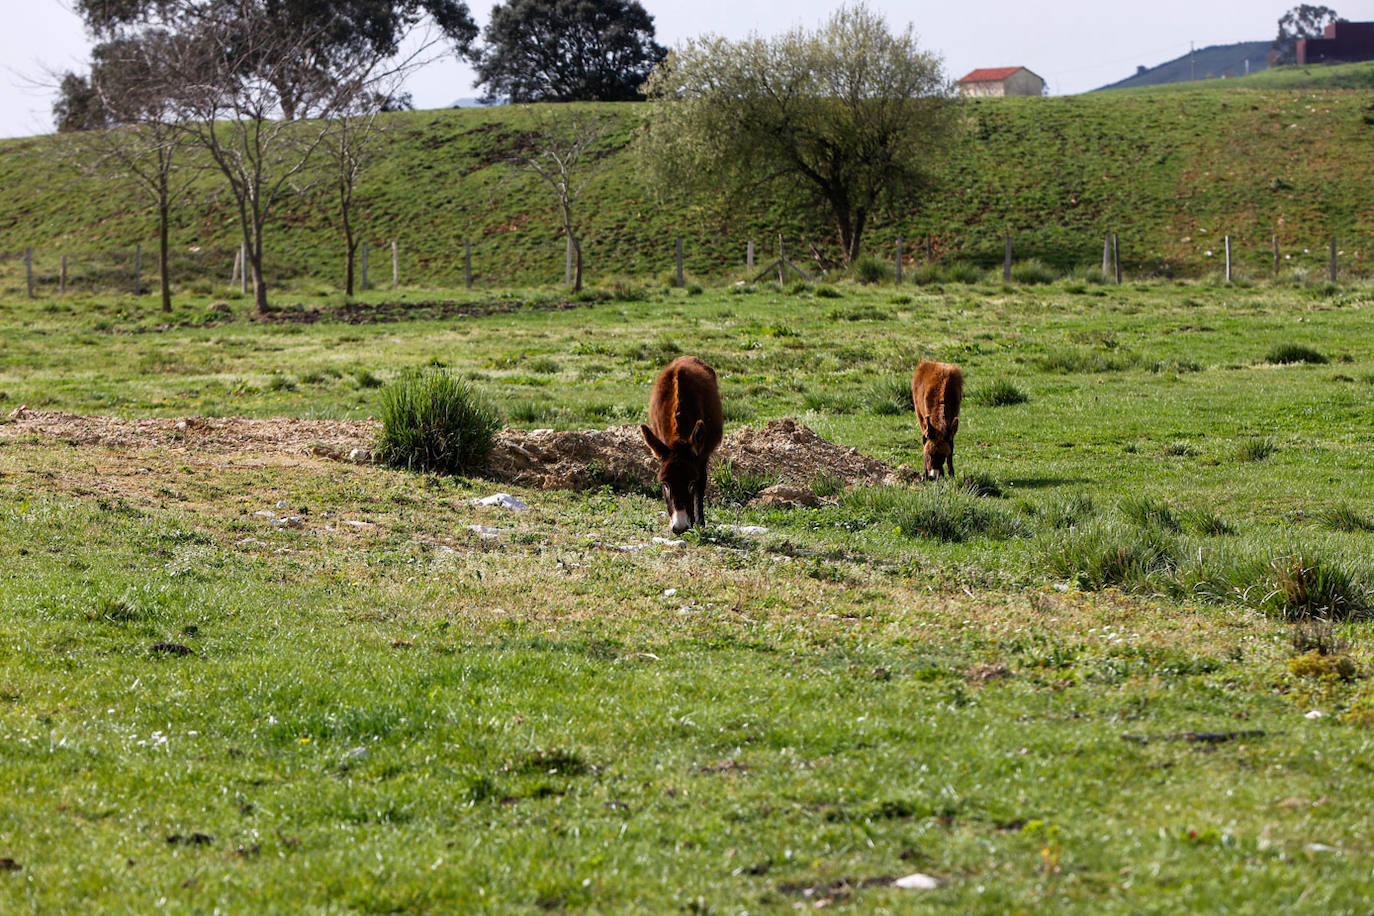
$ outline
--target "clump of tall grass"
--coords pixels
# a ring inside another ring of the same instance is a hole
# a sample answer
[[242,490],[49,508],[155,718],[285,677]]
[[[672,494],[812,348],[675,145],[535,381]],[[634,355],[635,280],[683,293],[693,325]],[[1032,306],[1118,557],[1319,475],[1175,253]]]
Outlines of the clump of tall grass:
[[976,497],[1002,498],[1005,493],[998,480],[992,475],[984,471],[962,472],[957,479],[961,487],[970,494]]
[[1169,504],[1146,496],[1133,496],[1122,499],[1118,505],[1118,511],[1126,520],[1138,526],[1158,528],[1164,531],[1176,533],[1182,531],[1182,526]]
[[1083,524],[1093,518],[1096,510],[1091,497],[1085,493],[1075,493],[1057,494],[1036,510],[1036,515],[1053,529],[1067,529]]
[[502,420],[498,411],[467,383],[442,369],[422,368],[407,371],[381,391],[379,412],[382,428],[375,451],[380,460],[393,466],[416,470],[463,475],[480,473],[486,469]]
[[1325,364],[1329,362],[1328,358],[1323,354],[1307,346],[1291,343],[1277,345],[1271,349],[1265,357],[1265,362],[1272,364],[1292,364],[1296,363]]
[[1059,278],[1059,272],[1037,259],[1029,259],[1013,264],[1012,277],[1015,282],[1027,285],[1041,285],[1053,283]]
[[1080,588],[1097,589],[1113,586],[1135,591],[1153,591],[1176,570],[1182,549],[1173,533],[1154,526],[1124,525],[1118,522],[1099,522],[1059,532],[1047,540],[1041,550],[1040,558],[1045,568],[1053,575],[1074,581]]
[[1008,510],[979,498],[953,481],[946,480],[912,489],[897,487],[862,487],[854,489],[844,496],[841,504],[873,523],[891,522],[904,536],[956,543],[979,537],[1001,540],[1029,536],[1030,532],[1025,522]]
[[1324,508],[1316,517],[1322,526],[1332,530],[1349,533],[1366,532],[1374,531],[1374,522],[1362,515],[1350,505],[1342,503]]
[[723,460],[716,463],[711,471],[711,477],[718,489],[722,501],[743,506],[750,502],[762,491],[778,482],[776,476],[764,472],[747,470],[739,467],[729,460]]
[[872,413],[882,416],[896,416],[914,412],[914,401],[911,381],[904,377],[880,378],[871,384],[864,398],[864,402]]
[[1028,396],[1015,384],[1005,379],[998,378],[989,385],[975,389],[971,394],[970,399],[975,405],[989,407],[1012,406],[1024,403],[1028,400]]
[[1244,462],[1258,462],[1266,459],[1275,453],[1278,449],[1277,444],[1270,437],[1260,439],[1250,439],[1243,442],[1237,448],[1237,459]]
[[1367,616],[1372,608],[1370,592],[1357,572],[1346,563],[1299,549],[1273,554],[1252,548],[1248,550],[1226,550],[1202,552],[1178,572],[1178,585],[1181,593],[1216,602],[1235,602],[1258,612],[1288,620],[1320,619],[1341,620]]
[[1043,371],[1067,374],[1076,373],[1100,373],[1122,371],[1135,365],[1140,359],[1130,354],[1082,348],[1062,348],[1047,353],[1040,361],[1040,367]]
[[881,259],[871,256],[864,256],[855,261],[852,271],[856,278],[862,282],[869,285],[891,282],[894,276],[894,269],[892,265]]

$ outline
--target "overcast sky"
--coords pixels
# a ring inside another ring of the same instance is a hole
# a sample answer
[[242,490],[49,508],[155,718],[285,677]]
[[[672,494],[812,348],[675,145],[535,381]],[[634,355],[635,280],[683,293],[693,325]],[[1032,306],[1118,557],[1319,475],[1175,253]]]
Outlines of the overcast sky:
[[[1025,66],[1045,78],[1052,94],[1074,94],[1131,76],[1137,65],[1153,66],[1188,52],[1190,41],[1199,46],[1273,38],[1278,17],[1297,0],[1157,0],[1147,3],[1119,3],[1101,0],[1059,0],[1045,4],[1017,0],[984,0],[970,4],[869,0],[895,27],[913,22],[924,46],[942,53],[951,79],[978,67]],[[84,68],[90,43],[79,19],[59,0],[3,0],[4,28],[0,30],[0,136],[12,137],[52,131],[53,72]],[[659,43],[671,45],[707,31],[735,38],[754,32],[772,34],[797,25],[816,27],[838,4],[831,0],[641,0],[655,19]],[[456,99],[476,95],[471,69],[450,56],[430,63],[406,84],[418,108],[442,107]],[[1328,0],[1345,19],[1374,20],[1374,0],[1352,3]],[[481,1],[471,5],[480,25],[486,22],[492,4]]]

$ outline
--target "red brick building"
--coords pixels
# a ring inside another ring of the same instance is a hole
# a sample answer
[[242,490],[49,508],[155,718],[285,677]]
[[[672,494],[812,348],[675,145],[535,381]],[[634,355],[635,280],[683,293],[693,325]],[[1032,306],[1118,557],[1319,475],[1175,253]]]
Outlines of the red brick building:
[[1322,39],[1300,39],[1297,43],[1296,55],[1298,65],[1365,61],[1374,59],[1374,22],[1339,22],[1326,26]]

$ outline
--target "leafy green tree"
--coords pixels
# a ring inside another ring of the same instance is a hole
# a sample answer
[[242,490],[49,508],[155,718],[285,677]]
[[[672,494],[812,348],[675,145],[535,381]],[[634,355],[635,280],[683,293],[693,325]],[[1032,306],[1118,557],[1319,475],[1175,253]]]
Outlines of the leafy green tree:
[[640,88],[651,69],[664,58],[667,51],[655,42],[653,19],[637,0],[509,0],[493,8],[491,20],[484,32],[484,47],[468,53],[478,72],[477,85],[486,87],[485,100],[506,99],[514,103],[549,101],[631,101],[643,99]]
[[912,209],[929,180],[929,169],[956,127],[956,108],[938,55],[921,50],[911,27],[893,34],[882,16],[860,3],[840,8],[818,31],[793,30],[775,38],[753,37],[737,42],[711,36],[690,41],[655,70],[645,88],[655,107],[636,138],[639,156],[653,184],[665,190],[686,187],[741,197],[769,192],[783,199],[802,198],[827,212],[836,230],[844,264],[857,259],[870,218],[882,208]]
[[1278,21],[1278,33],[1273,45],[1279,64],[1291,64],[1296,62],[1297,40],[1323,37],[1325,26],[1344,20],[1331,8],[1324,6],[1302,4],[1287,11]]

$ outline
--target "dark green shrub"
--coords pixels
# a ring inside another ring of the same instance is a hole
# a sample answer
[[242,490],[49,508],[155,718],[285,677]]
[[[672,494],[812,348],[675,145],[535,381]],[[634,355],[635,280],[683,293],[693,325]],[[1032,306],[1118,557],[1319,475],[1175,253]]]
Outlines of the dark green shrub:
[[1265,460],[1277,451],[1278,447],[1274,440],[1268,438],[1247,440],[1240,445],[1237,450],[1238,460],[1246,462],[1255,462]]
[[843,298],[843,294],[836,288],[827,284],[821,284],[815,288],[815,294],[817,298],[834,299],[838,299]]
[[862,282],[869,285],[891,282],[894,276],[893,266],[878,258],[871,256],[865,256],[858,259],[853,266],[853,274]]
[[1326,356],[1312,348],[1297,344],[1289,343],[1276,346],[1265,356],[1265,362],[1272,364],[1293,364],[1297,363],[1324,364],[1330,362]]
[[445,370],[427,368],[408,371],[380,392],[380,414],[382,429],[375,452],[379,459],[393,466],[416,470],[463,475],[477,474],[485,470],[502,421],[498,412],[464,381],[456,378]]

